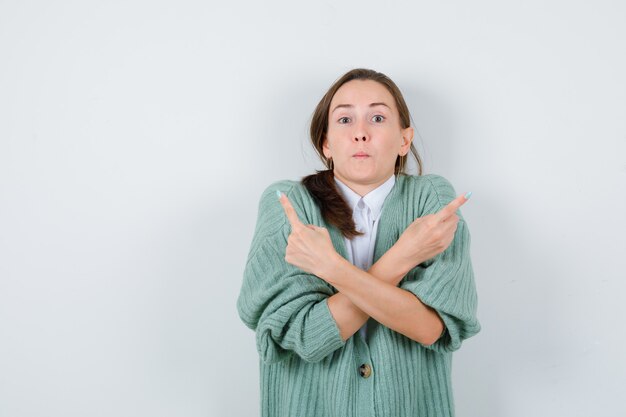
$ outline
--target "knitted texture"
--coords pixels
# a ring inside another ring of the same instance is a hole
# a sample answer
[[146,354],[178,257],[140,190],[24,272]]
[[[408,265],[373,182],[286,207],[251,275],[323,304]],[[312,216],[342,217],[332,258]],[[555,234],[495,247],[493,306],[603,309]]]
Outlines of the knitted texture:
[[[446,326],[442,335],[433,345],[424,345],[369,318],[368,322],[368,342],[357,332],[345,342],[328,306],[328,298],[338,291],[325,281],[286,262],[284,258],[291,227],[276,194],[277,190],[287,194],[301,222],[327,228],[336,251],[347,260],[345,243],[339,229],[325,223],[313,198],[300,182],[284,180],[271,184],[261,196],[255,230],[243,275],[243,280],[237,303],[238,314],[245,325],[256,332],[256,344],[259,355],[262,417],[397,417],[402,416],[443,417],[455,415],[451,375],[452,353],[461,347],[462,341],[478,333],[481,327],[477,317],[477,297],[470,255],[470,234],[466,222],[458,209],[459,220],[453,241],[445,251],[412,269],[398,285],[437,311]],[[439,211],[457,196],[449,180],[435,174],[419,176],[400,175],[384,202],[375,243],[374,263],[392,246],[403,232],[416,218]],[[362,364],[370,365],[371,373],[366,379],[358,372]]]

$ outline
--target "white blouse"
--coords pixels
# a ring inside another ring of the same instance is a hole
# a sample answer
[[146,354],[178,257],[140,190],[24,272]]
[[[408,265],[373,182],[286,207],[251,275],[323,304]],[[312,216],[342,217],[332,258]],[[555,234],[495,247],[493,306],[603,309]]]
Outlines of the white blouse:
[[[344,237],[349,260],[352,264],[365,271],[369,270],[373,262],[374,248],[379,220],[383,204],[385,199],[395,184],[395,175],[391,175],[389,179],[378,187],[362,197],[341,181],[335,177],[335,181],[338,189],[352,210],[353,212],[353,217],[357,231],[364,232],[364,235],[354,237],[352,240]],[[367,341],[367,322],[359,329],[363,339]]]

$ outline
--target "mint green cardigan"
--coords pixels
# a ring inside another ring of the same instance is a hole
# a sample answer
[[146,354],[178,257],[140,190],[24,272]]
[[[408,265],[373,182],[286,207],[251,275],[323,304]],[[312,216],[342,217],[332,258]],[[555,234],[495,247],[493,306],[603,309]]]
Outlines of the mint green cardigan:
[[[262,194],[258,208],[258,217],[237,302],[238,314],[245,325],[256,332],[256,344],[260,359],[261,416],[266,417],[395,417],[404,416],[437,417],[455,416],[451,379],[452,352],[460,348],[463,340],[477,334],[481,328],[477,316],[477,297],[470,255],[470,234],[466,222],[458,209],[459,220],[453,241],[445,251],[412,269],[398,284],[438,312],[445,324],[443,335],[431,346],[424,345],[382,325],[370,318],[368,322],[368,342],[364,341],[358,331],[345,342],[326,302],[337,290],[325,281],[288,263],[284,259],[290,226],[275,190],[286,193],[302,222],[328,228],[336,252],[347,259],[343,237],[338,229],[325,223],[313,198],[299,181],[283,180],[271,184]],[[386,252],[414,219],[440,210],[457,196],[450,182],[438,174],[418,175],[400,175],[384,202],[375,243],[374,263]],[[370,373],[359,373],[362,364],[369,364]]]

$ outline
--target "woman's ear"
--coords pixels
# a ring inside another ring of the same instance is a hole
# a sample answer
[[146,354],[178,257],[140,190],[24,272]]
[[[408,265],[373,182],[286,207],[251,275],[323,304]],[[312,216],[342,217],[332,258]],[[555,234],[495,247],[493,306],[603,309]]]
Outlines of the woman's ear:
[[413,127],[409,127],[407,128],[402,130],[402,144],[400,150],[402,156],[406,155],[409,152],[412,140],[414,135],[414,131]]
[[326,136],[325,134],[322,144],[322,149],[324,156],[328,159],[330,159],[332,156],[331,152],[328,146],[328,141]]

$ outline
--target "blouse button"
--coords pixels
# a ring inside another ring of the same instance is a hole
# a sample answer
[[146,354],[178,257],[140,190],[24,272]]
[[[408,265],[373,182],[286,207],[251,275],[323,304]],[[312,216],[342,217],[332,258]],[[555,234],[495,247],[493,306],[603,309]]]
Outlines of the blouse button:
[[371,367],[367,364],[362,364],[359,368],[359,372],[360,376],[364,378],[368,378],[371,374]]

